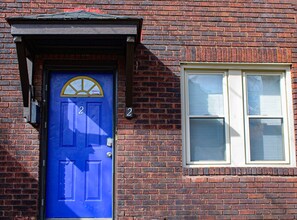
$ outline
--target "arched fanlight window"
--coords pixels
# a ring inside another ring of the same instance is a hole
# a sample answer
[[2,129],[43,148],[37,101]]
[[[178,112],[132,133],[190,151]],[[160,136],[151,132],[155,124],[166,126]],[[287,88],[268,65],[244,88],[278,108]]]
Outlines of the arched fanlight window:
[[61,91],[61,97],[102,97],[104,96],[102,88],[99,83],[95,80],[89,77],[85,76],[79,76],[73,78],[66,82]]

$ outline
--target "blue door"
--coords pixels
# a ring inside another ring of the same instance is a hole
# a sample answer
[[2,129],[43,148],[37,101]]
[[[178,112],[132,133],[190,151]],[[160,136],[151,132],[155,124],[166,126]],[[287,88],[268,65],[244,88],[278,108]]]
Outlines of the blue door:
[[112,218],[112,155],[113,119],[113,74],[106,72],[101,73],[93,72],[51,72],[50,77],[48,128],[47,180],[46,181],[46,218]]

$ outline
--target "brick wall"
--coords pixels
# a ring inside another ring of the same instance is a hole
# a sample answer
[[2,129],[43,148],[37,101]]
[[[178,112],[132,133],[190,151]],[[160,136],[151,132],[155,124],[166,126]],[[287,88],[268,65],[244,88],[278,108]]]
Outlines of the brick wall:
[[296,0],[229,0],[157,1],[81,0],[1,0],[0,5],[0,219],[37,219],[38,194],[39,135],[37,130],[22,120],[22,101],[15,48],[10,35],[10,27],[3,18],[10,16],[43,13],[55,13],[80,9],[117,15],[140,16],[144,17],[142,37],[142,44],[137,47],[136,54],[134,84],[135,118],[131,120],[124,119],[124,80],[123,61],[121,57],[79,56],[46,56],[37,58],[35,68],[37,92],[40,96],[42,64],[43,59],[91,59],[100,60],[104,59],[117,60],[119,64],[118,119],[117,118],[118,138],[116,146],[116,208],[116,217],[121,220],[146,219],[297,219],[297,170],[280,168],[256,169],[231,168],[187,169],[182,167],[181,112],[179,74],[181,61],[210,62],[292,63],[293,89],[293,98],[297,98],[295,81],[297,64],[296,33]]

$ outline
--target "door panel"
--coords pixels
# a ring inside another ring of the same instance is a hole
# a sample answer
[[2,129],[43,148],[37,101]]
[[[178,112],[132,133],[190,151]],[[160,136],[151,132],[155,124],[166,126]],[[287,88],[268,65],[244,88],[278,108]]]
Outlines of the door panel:
[[61,141],[62,141],[61,147],[74,147],[75,141],[74,136],[75,138],[75,129],[74,124],[75,126],[76,111],[75,107],[76,107],[75,103],[61,102],[61,111],[60,109],[61,114],[60,121],[62,126],[60,132]]
[[[46,218],[112,218],[112,159],[105,155],[113,150],[106,145],[108,137],[112,137],[113,115],[113,77],[112,73],[54,72],[50,74],[50,87],[48,129],[48,145],[47,168],[46,197]],[[73,91],[77,91],[78,94],[85,94],[86,88],[96,94],[99,92],[89,85],[84,85],[84,80],[80,85],[77,76],[87,76],[98,82],[101,86],[104,94],[103,97],[87,97],[83,95],[67,97],[68,96],[61,96],[61,91],[64,85],[70,80],[76,77],[76,79]],[[77,89],[82,88],[83,92]]]

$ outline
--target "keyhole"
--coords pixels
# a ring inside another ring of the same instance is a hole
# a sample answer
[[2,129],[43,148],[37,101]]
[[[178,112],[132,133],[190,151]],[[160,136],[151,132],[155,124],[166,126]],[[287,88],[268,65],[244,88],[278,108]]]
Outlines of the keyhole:
[[82,106],[80,106],[79,109],[80,109],[78,113],[78,114],[82,115],[80,114],[83,114],[84,107]]

